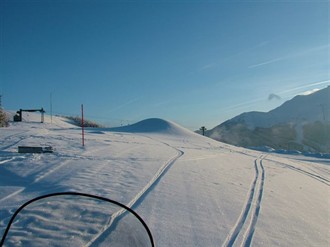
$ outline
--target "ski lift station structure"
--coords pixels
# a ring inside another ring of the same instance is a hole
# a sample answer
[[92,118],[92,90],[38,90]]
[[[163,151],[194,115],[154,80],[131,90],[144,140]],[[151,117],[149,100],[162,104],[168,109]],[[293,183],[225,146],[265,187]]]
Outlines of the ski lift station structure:
[[17,111],[16,115],[15,115],[13,120],[15,121],[13,122],[21,122],[22,120],[22,112],[40,112],[41,114],[41,123],[45,122],[44,121],[44,115],[45,111],[42,107],[41,109],[21,109],[18,111]]

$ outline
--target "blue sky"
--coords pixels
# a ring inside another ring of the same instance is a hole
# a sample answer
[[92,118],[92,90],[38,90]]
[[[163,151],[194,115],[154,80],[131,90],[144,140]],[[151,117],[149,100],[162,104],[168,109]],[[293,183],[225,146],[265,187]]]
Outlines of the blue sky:
[[[0,68],[0,91],[3,107],[9,110],[43,107],[50,114],[50,95],[52,95],[53,114],[66,115],[79,115],[82,102],[86,117],[112,126],[131,123],[151,117],[158,117],[174,121],[190,129],[196,129],[203,125],[209,129],[243,112],[250,111],[268,111],[298,94],[317,88],[323,88],[330,84],[329,75],[329,1],[158,1],[52,0],[0,0],[1,25]],[[272,93],[279,97],[269,97]]]

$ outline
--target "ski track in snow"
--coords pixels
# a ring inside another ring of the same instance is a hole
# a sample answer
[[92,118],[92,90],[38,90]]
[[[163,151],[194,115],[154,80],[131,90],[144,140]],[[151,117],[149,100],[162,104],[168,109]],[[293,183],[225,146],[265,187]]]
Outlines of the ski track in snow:
[[330,180],[321,176],[317,174],[312,173],[296,167],[292,165],[291,165],[281,162],[269,159],[266,159],[272,162],[276,163],[284,167],[300,173],[311,178],[316,180],[328,186],[330,186]]
[[[265,177],[265,170],[262,163],[263,158],[261,156],[259,163],[257,158],[254,162],[255,174],[253,181],[249,190],[246,202],[240,215],[235,225],[227,237],[225,241],[222,246],[227,247],[233,246],[235,243],[240,242],[239,246],[243,246],[246,247],[251,245],[256,226],[260,211],[263,192]],[[260,176],[258,167],[260,167],[261,172],[261,176]]]
[[12,161],[16,158],[15,157],[11,157],[13,158],[7,159],[0,161],[0,165],[3,164],[7,163],[8,162]]
[[57,170],[69,163],[69,161],[64,161],[63,163],[57,166],[45,173],[37,177],[36,178],[35,180],[25,186],[25,187],[11,193],[4,197],[0,199],[0,202],[2,202],[26,190],[37,183],[41,180],[47,177],[53,173]]
[[[100,173],[122,157],[125,162],[138,160],[140,156],[132,155],[137,147],[138,155],[144,154],[145,150],[152,150],[148,159],[155,158],[164,146],[168,152],[161,155],[161,161],[155,163],[147,178],[137,173],[139,185],[134,187],[133,191],[125,197],[125,203],[128,207],[138,209],[143,211],[143,207],[148,204],[148,197],[154,197],[153,192],[158,191],[158,185],[164,179],[170,178],[178,161],[192,161],[197,162],[217,157],[220,153],[206,152],[208,146],[201,142],[191,143],[184,140],[174,141],[170,137],[162,138],[162,134],[150,135],[138,133],[112,133],[108,136],[107,131],[102,138],[92,135],[102,133],[92,132],[88,139],[95,141],[92,149],[81,148],[80,143],[76,141],[76,131],[67,130],[63,133],[63,126],[59,125],[58,134],[56,133],[57,129],[41,130],[30,130],[14,129],[17,133],[2,132],[3,136],[0,142],[0,167],[4,168],[12,162],[19,168],[20,163],[26,159],[29,163],[31,170],[25,180],[20,180],[20,172],[17,176],[18,181],[14,181],[4,188],[3,193],[4,197],[0,199],[2,209],[0,213],[4,215],[1,220],[0,225],[5,225],[8,214],[13,214],[17,202],[33,194],[53,190],[49,187],[55,179],[64,182],[63,186],[71,185],[75,188],[75,181],[84,182],[86,177],[95,182]],[[269,234],[274,240],[263,237],[270,233],[260,227],[260,223],[274,224],[271,221],[267,222],[267,214],[273,209],[267,204],[275,201],[269,202],[267,196],[268,191],[264,185],[270,188],[278,185],[271,180],[273,172],[284,171],[293,176],[316,185],[324,184],[330,187],[328,160],[325,165],[310,165],[309,159],[300,156],[289,158],[266,153],[261,156],[259,152],[226,146],[214,145],[209,150],[217,150],[221,147],[221,155],[229,155],[225,158],[232,158],[237,157],[238,164],[246,160],[244,156],[249,156],[248,169],[249,176],[244,178],[244,190],[240,190],[239,204],[237,209],[229,211],[230,215],[235,212],[230,225],[222,225],[220,229],[212,227],[216,225],[208,225],[207,232],[196,232],[192,229],[190,235],[175,236],[172,237],[182,240],[191,238],[194,247],[200,244],[205,236],[214,238],[208,233],[211,227],[221,233],[221,241],[225,240],[224,244],[220,242],[219,238],[215,238],[210,246],[250,246],[254,244],[273,245],[285,245],[286,241],[291,238],[287,225],[283,225],[283,237],[276,233]],[[307,228],[300,222],[293,226],[302,226],[301,231],[303,235],[297,235],[292,242],[297,242],[299,246],[304,246],[303,238],[312,236],[314,245],[322,246],[316,241],[324,236],[325,241],[319,243],[327,243],[327,224],[326,219],[319,224],[321,218],[316,210],[309,215],[307,211],[301,211],[309,223],[315,219],[315,223]],[[50,163],[45,159],[39,159],[39,155],[33,156],[16,154],[17,145],[29,143],[39,143],[43,141],[60,145],[65,142],[62,149],[74,147],[71,151],[54,153],[55,157],[50,156]],[[123,210],[119,210],[113,214],[105,218],[101,230],[92,232],[88,244],[80,243],[84,246],[96,246],[108,239],[110,232],[117,227],[117,223],[129,212]],[[159,231],[167,237],[174,232],[180,234],[181,228],[174,223]],[[320,201],[315,202],[326,215],[326,190],[320,192]],[[293,219],[301,214],[295,214],[295,209],[287,212],[285,207],[280,213],[282,217],[293,215]],[[88,165],[89,170],[77,165],[77,160],[83,163],[95,162],[98,166]],[[155,148],[140,147],[139,143],[160,146]],[[275,225],[278,229],[282,227],[282,222],[274,218]],[[67,181],[73,170],[77,180]],[[101,188],[105,180],[113,177],[106,174],[104,181],[98,181]],[[195,202],[195,198],[186,198],[187,205]],[[189,149],[202,151],[190,156]],[[149,138],[152,142],[141,140],[135,136]],[[112,155],[106,155],[110,147],[114,147]],[[112,134],[127,138],[111,138]],[[208,218],[203,215],[199,215],[196,219]],[[32,165],[34,161],[38,166],[35,170]],[[304,229],[316,230],[308,236],[309,231]],[[165,240],[162,246],[169,246]],[[284,193],[284,198],[292,195]],[[219,196],[215,191],[212,197]],[[165,192],[173,192],[167,188]],[[311,160],[316,163],[323,163],[318,161]],[[48,135],[48,131],[55,132]],[[16,179],[15,172],[12,179]],[[122,178],[127,178],[125,173]],[[266,183],[266,177],[270,179]],[[199,185],[205,185],[202,181]],[[186,218],[178,218],[179,221]],[[118,168],[118,173],[122,174]],[[258,217],[262,214],[262,218]]]
[[[160,179],[164,176],[167,171],[180,157],[184,155],[183,151],[169,145],[169,144],[159,141],[157,141],[172,148],[176,150],[177,154],[169,159],[168,161],[163,164],[151,179],[140,192],[136,194],[133,198],[126,206],[130,208],[132,208],[142,202],[145,196],[151,191],[152,191]],[[103,227],[103,229],[97,234],[96,234],[94,238],[86,244],[83,246],[90,246],[96,243],[100,240],[102,240],[104,234],[107,235],[106,233],[110,230],[112,226],[116,219],[125,213],[127,211],[124,209],[122,209],[113,214],[109,220],[109,223]],[[148,137],[148,138],[153,139],[153,138]]]
[[18,194],[22,192],[27,188],[25,187],[26,188],[22,188],[11,193],[4,197],[0,199],[0,202],[2,202]]
[[[21,189],[15,191],[0,199],[0,202],[7,200],[12,197],[18,195],[18,194],[27,190],[38,183],[51,175],[55,172],[66,166],[66,165],[70,163],[71,159],[63,161],[59,164],[55,165],[51,168],[47,167],[45,170],[40,172],[34,180],[29,183],[24,186],[26,187],[20,188]],[[0,164],[3,164],[22,156],[15,156],[10,159],[6,160],[0,161]],[[84,156],[80,156],[79,158],[85,158],[86,155],[91,154],[92,154],[98,150],[94,150],[92,151],[87,151]],[[70,158],[77,158],[77,155],[73,155],[72,157],[70,155]],[[10,145],[13,146],[17,144],[18,143],[14,143]],[[57,179],[61,179],[58,177],[57,175]],[[65,156],[60,156],[63,157],[67,157]]]
[[[262,160],[260,160],[260,166],[262,173],[261,178],[259,181],[260,184],[259,185],[258,197],[256,199],[256,203],[255,203],[253,215],[251,217],[251,222],[249,225],[248,230],[244,236],[244,242],[243,246],[250,246],[251,244],[257,222],[259,215],[261,206],[261,202],[263,194],[264,185],[265,177],[265,171],[262,162]],[[256,161],[255,161],[256,163],[258,162]]]
[[[18,143],[22,142],[22,141],[27,139],[31,137],[25,136],[21,137],[23,136],[19,137],[19,139],[12,143],[8,145],[4,146],[1,147],[1,150],[3,150],[11,148],[15,146],[17,146]],[[15,135],[14,135],[4,138],[5,139],[1,142],[4,143],[12,139],[12,137],[18,136],[19,134]]]

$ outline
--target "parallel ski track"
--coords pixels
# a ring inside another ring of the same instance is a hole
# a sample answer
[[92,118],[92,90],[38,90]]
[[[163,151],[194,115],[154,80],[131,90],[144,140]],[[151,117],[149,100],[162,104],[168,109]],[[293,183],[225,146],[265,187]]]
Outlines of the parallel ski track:
[[260,160],[260,165],[262,173],[261,178],[258,194],[257,200],[254,208],[254,212],[251,213],[253,213],[251,222],[248,228],[248,230],[244,236],[244,242],[243,246],[251,246],[252,239],[255,231],[255,229],[258,219],[261,207],[261,203],[263,194],[265,177],[265,171],[262,162],[262,160]]
[[313,179],[317,180],[322,183],[328,186],[330,186],[330,180],[321,176],[304,170],[288,164],[281,162],[269,159],[268,160],[270,161],[281,165],[292,170],[300,173]]
[[[163,164],[151,179],[140,192],[135,195],[134,197],[126,206],[133,208],[137,203],[143,199],[145,195],[153,189],[161,178],[164,176],[167,171],[184,153],[183,151],[169,145],[169,144],[161,142],[162,143],[176,150],[177,154],[169,159],[168,161]],[[118,211],[112,215],[108,222],[96,236],[83,246],[90,246],[94,244],[97,240],[102,238],[102,235],[108,231],[116,220],[119,217],[125,213],[127,211],[124,209]]]
[[[237,241],[239,236],[243,236],[242,243],[239,245],[246,247],[250,246],[252,241],[258,219],[260,212],[263,193],[264,188],[265,174],[265,170],[262,163],[262,157],[258,164],[258,159],[254,160],[255,175],[248,194],[246,202],[238,219],[235,225],[226,239],[222,246],[227,247],[233,246],[236,241]],[[258,166],[260,166],[261,176],[260,175]]]

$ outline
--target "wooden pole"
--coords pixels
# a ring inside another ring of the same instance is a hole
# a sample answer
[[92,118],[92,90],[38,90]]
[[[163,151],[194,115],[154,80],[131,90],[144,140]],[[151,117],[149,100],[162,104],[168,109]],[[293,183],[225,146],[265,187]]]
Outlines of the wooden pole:
[[51,121],[51,125],[52,123],[52,93],[50,93],[50,107]]
[[81,112],[82,116],[81,119],[82,133],[82,146],[84,146],[85,145],[84,140],[84,117],[83,104],[81,104]]

